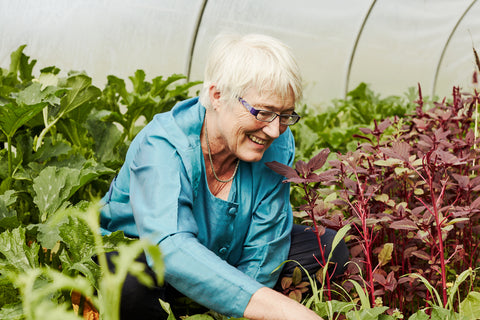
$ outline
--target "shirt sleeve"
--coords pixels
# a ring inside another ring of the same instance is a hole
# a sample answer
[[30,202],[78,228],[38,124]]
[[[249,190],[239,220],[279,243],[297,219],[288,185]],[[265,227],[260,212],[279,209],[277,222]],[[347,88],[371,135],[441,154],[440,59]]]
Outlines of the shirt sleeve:
[[131,203],[136,224],[140,238],[146,238],[154,243],[158,243],[161,248],[166,269],[165,280],[179,291],[203,305],[230,316],[241,317],[253,293],[264,286],[217,256],[197,240],[198,228],[192,213],[193,199],[193,190],[180,157],[173,147],[169,146],[166,141],[158,141],[149,136],[142,144],[135,156],[130,167],[130,185]]

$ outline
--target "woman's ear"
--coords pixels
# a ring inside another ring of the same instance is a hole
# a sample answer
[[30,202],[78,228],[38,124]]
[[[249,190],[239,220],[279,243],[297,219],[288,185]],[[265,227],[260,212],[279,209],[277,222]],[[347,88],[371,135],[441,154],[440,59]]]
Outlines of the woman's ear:
[[218,90],[215,84],[211,84],[209,88],[209,96],[212,108],[216,110],[220,107],[220,103],[221,95],[220,91]]

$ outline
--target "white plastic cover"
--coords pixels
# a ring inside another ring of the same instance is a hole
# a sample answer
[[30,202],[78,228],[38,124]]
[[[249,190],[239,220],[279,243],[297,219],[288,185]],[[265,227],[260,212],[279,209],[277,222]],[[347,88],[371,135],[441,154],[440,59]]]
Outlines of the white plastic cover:
[[333,98],[341,98],[361,82],[369,83],[374,91],[383,95],[400,94],[420,82],[425,95],[449,95],[454,84],[469,89],[475,65],[472,46],[480,53],[480,4],[475,0],[297,0],[259,1],[255,0],[117,0],[0,0],[0,67],[8,68],[10,53],[22,44],[28,44],[25,53],[38,60],[37,68],[54,65],[63,70],[84,70],[93,78],[96,85],[102,87],[109,73],[124,78],[133,74],[136,69],[144,69],[149,77],[179,73],[187,74],[191,80],[201,80],[205,56],[210,42],[218,32],[263,33],[277,37],[292,47],[301,66],[305,81],[305,103],[320,108]]

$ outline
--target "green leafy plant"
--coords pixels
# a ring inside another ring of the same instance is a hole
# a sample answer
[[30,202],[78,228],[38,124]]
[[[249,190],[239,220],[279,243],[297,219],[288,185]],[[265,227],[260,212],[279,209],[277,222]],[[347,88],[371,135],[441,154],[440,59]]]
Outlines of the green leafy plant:
[[[155,114],[170,110],[177,102],[188,98],[188,90],[202,82],[188,82],[177,85],[173,88],[169,86],[174,83],[187,77],[179,74],[175,74],[164,80],[162,76],[156,77],[150,82],[145,81],[146,76],[144,70],[137,70],[133,77],[129,77],[133,86],[133,90],[129,92],[123,79],[118,78],[112,75],[108,76],[108,82],[102,94],[101,101],[105,109],[110,111],[108,115],[105,119],[120,124],[123,128],[122,142],[125,138],[130,142],[133,138],[144,125],[152,120]],[[138,120],[142,117],[144,121],[139,125]]]
[[447,303],[444,303],[440,293],[432,286],[426,278],[418,274],[412,274],[411,276],[419,278],[426,287],[430,294],[433,298],[429,306],[413,314],[409,319],[473,319],[477,319],[480,317],[478,312],[480,309],[479,292],[470,291],[464,299],[458,305],[459,312],[454,311],[456,306],[454,303],[456,298],[460,298],[462,295],[458,291],[461,286],[470,278],[472,284],[476,276],[475,270],[469,269],[462,272],[457,278],[451,287],[447,289]]
[[[162,276],[158,248],[140,241],[129,241],[120,232],[102,238],[98,234],[98,207],[90,206],[106,193],[110,181],[119,169],[131,140],[135,134],[155,113],[169,110],[178,101],[189,97],[188,90],[197,83],[176,84],[184,76],[174,75],[165,80],[159,77],[148,83],[142,70],[138,70],[132,80],[135,86],[131,92],[118,85],[122,80],[113,76],[103,91],[92,85],[90,77],[83,73],[70,72],[64,77],[56,67],[42,68],[38,76],[32,75],[35,62],[23,53],[24,45],[11,54],[11,64],[9,70],[0,68],[0,281],[0,319],[65,319],[76,318],[72,308],[72,292],[88,298],[104,319],[118,319],[119,289],[127,273],[134,273],[148,284],[151,280],[142,275],[141,266],[133,260],[141,251],[146,251],[155,259],[158,275]],[[103,253],[112,250],[120,251],[115,274],[108,271]],[[115,107],[108,103],[107,95],[115,100]],[[114,122],[123,117],[128,118],[128,123]],[[98,265],[93,259],[97,257]]]
[[[128,272],[134,274],[146,284],[152,284],[152,279],[143,274],[143,265],[134,260],[145,250],[154,261],[155,271],[161,282],[163,273],[163,264],[158,246],[149,244],[143,241],[126,240],[120,232],[103,238],[98,233],[98,208],[93,205],[85,210],[72,207],[58,212],[43,227],[45,233],[42,238],[42,243],[58,238],[60,246],[46,253],[57,258],[62,266],[61,270],[54,269],[43,264],[38,258],[42,250],[40,243],[27,243],[26,228],[21,227],[1,234],[2,247],[0,253],[5,257],[1,262],[3,279],[7,279],[20,292],[19,300],[13,305],[4,305],[0,311],[0,318],[12,316],[10,310],[16,310],[16,319],[78,319],[72,308],[71,295],[73,291],[90,298],[103,319],[119,319],[121,287]],[[109,272],[104,253],[114,248],[120,253],[115,261],[116,269],[115,273]],[[94,256],[98,257],[99,266],[92,260]],[[57,226],[60,228],[59,235],[55,234]]]
[[302,120],[291,128],[295,138],[296,148],[296,160],[306,161],[323,149],[328,149],[334,152],[343,152],[352,151],[356,149],[358,141],[355,137],[361,127],[373,127],[374,121],[380,121],[389,117],[401,117],[414,110],[415,106],[413,102],[416,92],[412,87],[402,96],[392,96],[382,97],[372,91],[366,83],[360,83],[357,87],[348,93],[346,99],[334,99],[329,106],[320,112],[305,106],[298,112],[302,115]]
[[298,302],[302,302],[303,294],[308,291],[308,286],[310,286],[310,282],[302,281],[302,274],[300,269],[297,265],[294,269],[293,273],[291,277],[283,277],[281,280],[281,285],[284,294],[297,301]]
[[[455,87],[451,100],[433,103],[428,111],[420,90],[416,104],[399,97],[380,98],[362,83],[344,100],[335,100],[332,108],[321,114],[302,113],[304,122],[293,128],[297,143],[297,166],[282,171],[292,183],[292,203],[298,207],[297,218],[311,225],[320,236],[324,227],[336,229],[349,243],[352,257],[343,286],[329,282],[329,257],[317,257],[322,268],[316,278],[309,281],[311,294],[301,301],[326,319],[471,319],[477,315],[480,304],[479,283],[475,273],[479,258],[479,235],[480,191],[478,137],[478,91],[464,95]],[[0,319],[78,318],[72,306],[72,292],[87,298],[105,319],[118,318],[119,287],[128,272],[135,274],[148,283],[134,259],[144,249],[157,259],[160,255],[151,244],[128,240],[120,232],[104,237],[97,235],[98,208],[90,205],[106,192],[110,181],[120,167],[131,139],[156,113],[169,110],[177,101],[187,98],[195,83],[184,83],[181,74],[147,81],[145,73],[139,69],[130,79],[133,88],[129,91],[123,80],[111,75],[103,91],[95,87],[87,75],[75,71],[63,76],[56,67],[42,68],[38,77],[32,74],[36,63],[23,53],[24,45],[12,53],[9,69],[0,69]],[[120,251],[116,273],[109,273],[102,253],[114,249]],[[285,289],[298,299],[305,287],[296,277]],[[210,312],[186,318],[225,320],[225,316]],[[160,275],[162,266],[159,261],[156,266]],[[98,264],[91,259],[98,256]]]

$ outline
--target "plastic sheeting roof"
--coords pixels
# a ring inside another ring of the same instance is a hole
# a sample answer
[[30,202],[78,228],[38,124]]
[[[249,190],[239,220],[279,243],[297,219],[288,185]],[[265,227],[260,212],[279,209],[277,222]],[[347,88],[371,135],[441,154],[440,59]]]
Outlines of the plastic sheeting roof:
[[0,66],[7,69],[11,53],[22,44],[28,44],[25,53],[38,60],[37,68],[55,65],[64,71],[84,69],[98,87],[103,87],[108,73],[124,78],[134,74],[136,69],[144,69],[149,77],[179,73],[187,74],[191,80],[201,80],[205,58],[210,41],[220,32],[263,33],[275,36],[291,46],[300,64],[305,80],[305,103],[317,106],[336,98],[343,98],[346,92],[362,82],[369,83],[374,91],[383,95],[400,94],[420,82],[424,94],[449,95],[454,84],[469,89],[475,65],[472,46],[480,53],[480,4],[475,0],[299,0],[295,1],[279,0],[274,1],[242,0],[48,0],[0,0]]

